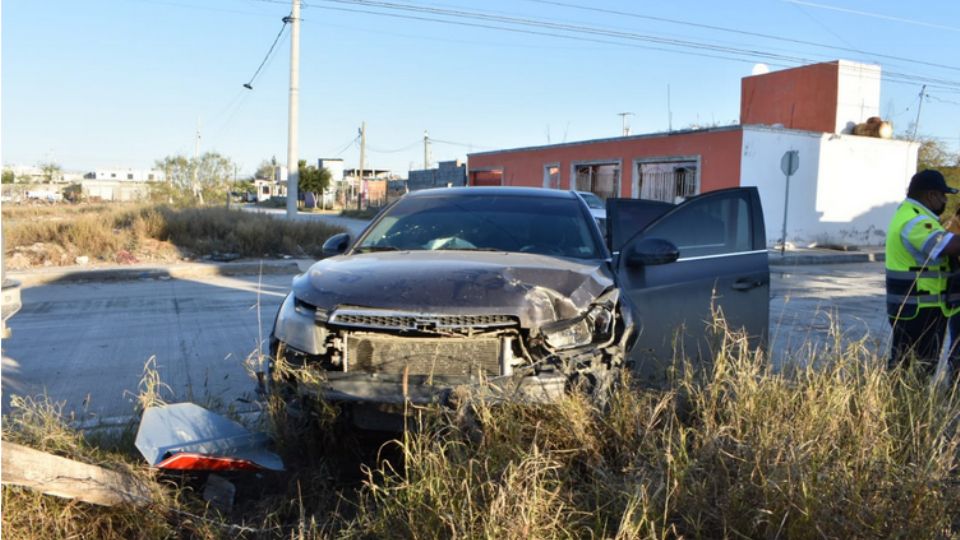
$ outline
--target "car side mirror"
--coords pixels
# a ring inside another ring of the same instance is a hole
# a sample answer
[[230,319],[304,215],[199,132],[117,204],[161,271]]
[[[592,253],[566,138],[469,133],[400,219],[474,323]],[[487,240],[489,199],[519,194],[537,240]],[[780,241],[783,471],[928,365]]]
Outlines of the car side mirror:
[[322,253],[324,257],[327,257],[339,255],[346,251],[350,242],[350,235],[347,233],[339,233],[328,238],[322,245]]
[[632,267],[638,267],[650,265],[657,265],[670,263],[676,261],[679,257],[679,251],[676,245],[669,241],[657,238],[644,238],[629,246],[626,258],[626,265]]

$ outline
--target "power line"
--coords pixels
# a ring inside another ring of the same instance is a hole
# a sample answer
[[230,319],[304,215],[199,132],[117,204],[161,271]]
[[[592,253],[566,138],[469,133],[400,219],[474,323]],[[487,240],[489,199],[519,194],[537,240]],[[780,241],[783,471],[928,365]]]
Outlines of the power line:
[[492,149],[492,147],[483,146],[470,143],[464,143],[452,141],[437,139],[431,137],[430,140],[431,143],[438,143],[450,145],[463,147],[471,149]]
[[280,40],[284,31],[290,22],[290,17],[285,17],[282,19],[283,24],[280,30],[277,34],[274,40],[262,61],[253,75],[247,83],[243,84],[243,87],[251,90],[253,89],[252,84],[270,58],[277,44]]
[[[779,67],[808,64],[815,61],[804,57],[777,54],[755,49],[747,49],[679,39],[661,37],[589,26],[557,23],[520,17],[509,17],[457,10],[373,0],[318,0],[326,3],[349,4],[358,7],[352,8],[314,5],[322,9],[360,13],[412,20],[417,20],[511,32],[626,46],[742,62],[752,62],[759,58]],[[932,77],[887,71],[886,76],[892,82],[920,83],[947,90],[960,91],[960,82]],[[417,15],[378,11],[373,9],[413,12]],[[611,38],[616,41],[583,36],[579,34]],[[637,41],[663,46],[640,45]],[[542,28],[549,31],[531,29],[522,27]],[[521,26],[517,28],[501,24]],[[488,23],[498,21],[501,25]],[[436,17],[448,17],[454,20]],[[467,22],[478,20],[485,22]]]
[[[632,12],[602,8],[552,0],[525,0],[530,2],[582,10],[668,23],[743,35],[809,46],[863,54],[871,56],[960,71],[960,66],[941,64],[903,57],[861,50],[856,48],[832,46],[821,43],[756,32],[694,22],[677,19],[648,15]],[[790,2],[796,4],[809,5],[803,2]]]
[[864,11],[801,0],[782,0],[789,3],[804,5],[816,8],[863,16],[915,25],[946,30],[956,32],[960,32],[960,28],[933,23],[912,19]]
[[[705,53],[664,48],[620,41],[614,41],[570,35],[506,27],[477,23],[440,19],[420,16],[381,12],[361,9],[315,5],[316,8],[334,11],[347,12],[381,16],[400,19],[424,21],[466,27],[490,29],[521,34],[544,36],[588,42],[667,52],[709,58],[750,63],[756,60]],[[767,62],[771,65],[778,67],[789,67],[789,64],[780,64],[772,62]],[[333,0],[319,0],[323,1],[335,1]]]
[[406,151],[420,145],[422,141],[419,140],[399,148],[386,150],[387,149],[379,149],[370,145],[371,144],[367,143],[367,149],[377,153],[396,153]]
[[342,147],[342,149],[334,154],[334,157],[339,157],[350,148],[356,144],[359,138],[359,134],[352,139],[352,140]]

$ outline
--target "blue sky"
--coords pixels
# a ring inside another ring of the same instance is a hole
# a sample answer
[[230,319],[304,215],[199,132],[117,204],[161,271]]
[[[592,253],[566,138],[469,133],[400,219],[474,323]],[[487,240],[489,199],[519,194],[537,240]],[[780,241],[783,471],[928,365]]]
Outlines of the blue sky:
[[[758,62],[787,66],[839,58],[880,63],[885,72],[907,75],[906,82],[884,77],[880,111],[902,132],[916,117],[921,78],[942,80],[947,88],[931,87],[922,106],[919,132],[942,138],[952,150],[960,149],[960,1],[903,2],[898,0],[682,0],[666,1],[557,0],[564,3],[687,22],[693,25],[567,7],[537,1],[391,0],[387,2],[513,17],[708,45],[694,52],[724,59],[680,53],[677,46],[575,33],[564,38],[344,11],[330,8],[372,10],[355,4],[305,0],[301,40],[300,158],[343,157],[348,167],[357,165],[359,149],[351,143],[362,120],[368,124],[368,165],[404,172],[423,163],[422,130],[439,141],[432,146],[432,161],[465,157],[467,152],[619,135],[621,111],[630,111],[633,134],[667,130],[667,85],[671,90],[673,128],[709,123],[735,123],[739,114],[739,81]],[[97,167],[147,167],[166,154],[192,154],[198,118],[202,135],[201,151],[217,150],[239,163],[241,174],[252,172],[260,161],[273,155],[285,164],[287,147],[288,31],[250,91],[242,88],[260,63],[289,11],[289,1],[265,0],[9,0],[2,4],[2,159],[5,164],[31,164],[52,159],[68,170],[91,170]],[[840,50],[705,28],[703,24],[848,49]],[[737,60],[718,47],[755,51]],[[466,20],[470,23],[505,27],[503,21]],[[440,18],[406,11],[391,11],[406,16]],[[517,28],[554,34],[556,30]]]

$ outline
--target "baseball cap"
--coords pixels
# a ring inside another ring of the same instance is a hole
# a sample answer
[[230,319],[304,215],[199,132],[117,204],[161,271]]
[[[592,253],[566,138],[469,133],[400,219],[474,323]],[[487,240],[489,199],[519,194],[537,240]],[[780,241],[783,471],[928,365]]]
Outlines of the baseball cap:
[[952,188],[947,185],[944,176],[938,171],[931,169],[926,169],[917,173],[911,178],[909,186],[909,191],[913,192],[920,191],[938,191],[943,193],[958,194],[958,189]]

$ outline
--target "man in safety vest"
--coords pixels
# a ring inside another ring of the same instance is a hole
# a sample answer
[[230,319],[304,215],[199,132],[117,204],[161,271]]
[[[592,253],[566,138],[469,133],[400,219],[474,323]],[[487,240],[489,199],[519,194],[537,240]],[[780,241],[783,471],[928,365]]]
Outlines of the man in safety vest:
[[949,257],[960,255],[960,237],[946,231],[941,225],[938,218],[946,208],[946,194],[956,194],[959,190],[948,187],[942,174],[934,170],[924,170],[912,176],[906,198],[898,208],[891,221],[886,238],[886,271],[887,313],[893,329],[890,364],[891,368],[905,364],[915,357],[930,376],[934,373],[944,339],[948,316],[952,310],[947,304],[947,288],[950,271]]

